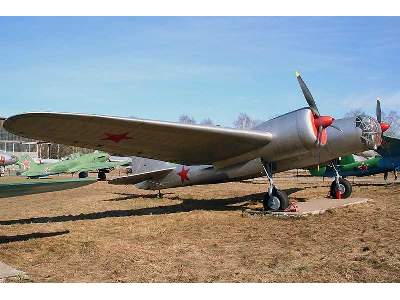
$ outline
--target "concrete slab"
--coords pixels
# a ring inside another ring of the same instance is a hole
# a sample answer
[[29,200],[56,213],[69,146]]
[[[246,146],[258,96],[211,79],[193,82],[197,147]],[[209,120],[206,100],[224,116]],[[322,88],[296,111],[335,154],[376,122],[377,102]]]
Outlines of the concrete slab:
[[253,210],[249,209],[242,212],[252,216],[271,215],[276,216],[299,217],[317,214],[321,214],[325,212],[330,209],[345,207],[351,205],[359,204],[369,202],[374,200],[366,198],[352,198],[342,199],[320,198],[314,198],[316,199],[311,199],[305,202],[297,202],[298,210],[297,212],[265,212],[262,210]]
[[22,276],[26,275],[24,272],[20,271],[9,266],[1,262],[0,263],[0,282],[2,282],[6,280],[4,279],[11,277]]

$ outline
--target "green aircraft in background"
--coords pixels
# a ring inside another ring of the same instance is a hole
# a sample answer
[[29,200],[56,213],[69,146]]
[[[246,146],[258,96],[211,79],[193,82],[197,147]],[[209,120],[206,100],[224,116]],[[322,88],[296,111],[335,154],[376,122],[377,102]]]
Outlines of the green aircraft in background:
[[72,173],[70,174],[78,173],[80,179],[88,177],[89,172],[97,172],[100,180],[106,180],[106,173],[115,168],[126,165],[126,162],[111,162],[109,154],[102,152],[93,152],[95,153],[83,154],[73,154],[64,158],[58,162],[54,163],[37,163],[28,155],[21,156],[17,163],[21,170],[20,175],[30,178],[36,178],[65,173]]
[[[369,158],[365,158],[358,155],[351,155],[345,156],[334,162],[334,165],[325,165],[309,169],[310,174],[313,176],[328,177],[335,177],[336,171],[341,175],[340,182],[346,190],[350,188],[348,182],[343,178],[350,176],[355,176],[360,177],[378,174],[384,174],[384,179],[386,182],[389,171],[394,173],[395,180],[397,180],[397,172],[400,171],[400,138],[383,136],[383,145],[377,149],[376,156]],[[331,196],[333,191],[331,187]]]

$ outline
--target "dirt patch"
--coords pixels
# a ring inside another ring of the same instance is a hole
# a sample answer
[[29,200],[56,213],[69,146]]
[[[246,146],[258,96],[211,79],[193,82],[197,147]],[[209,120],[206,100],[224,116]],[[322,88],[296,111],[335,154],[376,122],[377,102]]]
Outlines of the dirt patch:
[[[299,219],[263,218],[259,219],[242,217],[242,209],[258,206],[267,185],[263,179],[250,182],[191,187],[166,190],[163,200],[156,198],[154,192],[139,190],[131,186],[114,186],[101,182],[72,190],[0,199],[0,260],[27,273],[33,282],[400,282],[399,199],[400,185],[370,185],[356,181],[353,196],[374,199],[371,203],[331,210],[322,215],[317,215]],[[290,193],[290,199],[300,201],[327,195],[330,182],[304,177],[283,177],[276,180],[278,187]]]

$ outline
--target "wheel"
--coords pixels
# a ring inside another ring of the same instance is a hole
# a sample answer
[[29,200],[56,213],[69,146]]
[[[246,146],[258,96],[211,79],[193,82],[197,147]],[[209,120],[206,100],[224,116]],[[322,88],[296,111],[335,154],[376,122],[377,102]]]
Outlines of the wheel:
[[337,194],[338,191],[340,194],[340,198],[344,199],[349,197],[350,196],[352,192],[352,188],[351,183],[347,180],[343,178],[339,178],[339,187],[337,187],[336,182],[336,180],[333,181],[331,185],[330,192],[330,196],[335,199],[338,199]]
[[88,176],[88,172],[83,172],[85,171],[81,172],[78,174],[79,179],[80,178],[87,178]]
[[106,180],[106,173],[102,171],[99,171],[98,174],[98,179],[103,181]]
[[265,194],[263,202],[264,210],[275,211],[281,210],[285,210],[289,205],[289,200],[287,194],[284,192],[275,188],[274,187],[271,197],[268,192]]

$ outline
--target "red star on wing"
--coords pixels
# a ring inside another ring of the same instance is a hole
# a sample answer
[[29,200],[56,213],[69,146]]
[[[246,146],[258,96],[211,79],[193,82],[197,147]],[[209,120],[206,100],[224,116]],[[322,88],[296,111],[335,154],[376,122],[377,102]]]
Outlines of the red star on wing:
[[127,133],[121,134],[117,134],[105,133],[105,134],[107,137],[100,139],[103,140],[108,140],[112,141],[116,143],[118,143],[122,140],[126,140],[131,139],[133,138],[126,136],[129,134]]
[[187,169],[186,170],[184,166],[182,166],[182,168],[180,172],[176,174],[178,174],[180,176],[181,180],[181,181],[183,184],[185,180],[189,181],[188,172],[189,172],[189,168]]

